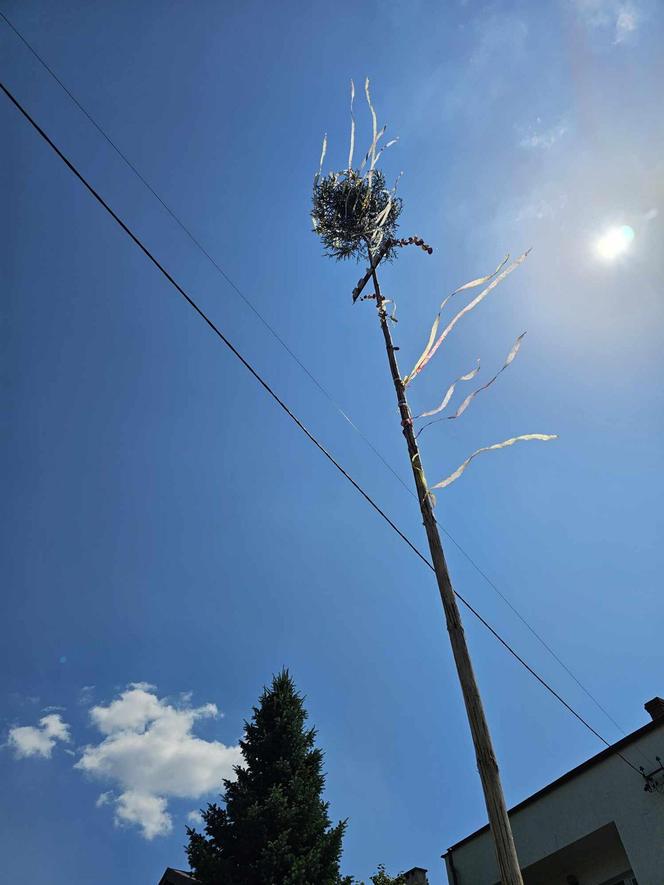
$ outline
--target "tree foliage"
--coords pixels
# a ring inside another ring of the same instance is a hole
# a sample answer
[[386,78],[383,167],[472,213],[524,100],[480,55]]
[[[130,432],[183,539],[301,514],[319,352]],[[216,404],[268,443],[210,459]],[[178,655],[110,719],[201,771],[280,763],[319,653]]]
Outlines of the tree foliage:
[[[367,241],[376,249],[387,238],[394,239],[402,204],[400,199],[387,189],[383,172],[375,168],[364,175],[352,169],[341,172],[333,172],[323,176],[317,175],[314,181],[312,215],[314,231],[321,239],[327,255],[336,259],[369,259]],[[390,249],[386,255],[388,260],[394,256],[394,249]]]
[[274,678],[271,687],[264,690],[250,722],[245,722],[244,737],[240,742],[245,764],[235,767],[236,781],[224,780],[223,807],[211,803],[203,813],[205,835],[189,827],[187,852],[191,869],[202,885],[350,885],[351,880],[340,877],[339,864],[346,821],[331,826],[327,803],[322,798],[325,776],[322,770],[323,754],[315,745],[315,729],[305,727],[307,712],[288,672],[284,670]]
[[370,880],[373,885],[406,885],[406,877],[402,874],[392,877],[387,873],[383,864],[379,864],[377,873],[370,877]]

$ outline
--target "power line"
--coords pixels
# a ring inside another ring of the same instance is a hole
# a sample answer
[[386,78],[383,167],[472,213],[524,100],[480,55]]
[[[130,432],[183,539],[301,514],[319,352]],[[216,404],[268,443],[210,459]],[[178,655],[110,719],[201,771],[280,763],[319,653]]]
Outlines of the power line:
[[[389,525],[429,568],[433,570],[433,566],[428,560],[364,489],[351,476],[317,438],[313,435],[265,380],[158,260],[63,153],[5,85],[0,81],[0,87],[14,105],[94,198],[109,214],[184,299],[293,421],[307,437]],[[577,712],[516,652],[461,594],[455,591],[455,595],[504,647],[544,687],[580,722],[607,747],[611,747],[610,743]],[[641,772],[619,752],[620,757],[641,777]]]
[[[377,457],[409,494],[417,501],[417,496],[395,468],[389,462],[292,350],[287,343],[190,230],[150,184],[137,168],[75,96],[47,63],[1,10],[0,15],[16,35],[112,148],[155,198],[191,241],[208,260],[227,283],[243,301],[331,404],[359,435]],[[506,596],[445,527],[438,523],[439,527],[475,570],[497,594],[536,639],[616,728],[625,736],[626,731],[601,704]]]
[[494,590],[515,615],[572,679],[623,735],[627,734],[623,728],[581,682],[553,649],[518,610],[502,592],[492,579],[483,571],[464,549],[444,527],[438,523],[441,529],[458,550],[470,563],[481,576]]
[[257,308],[250,299],[231,278],[200,241],[169,206],[134,164],[118,146],[58,76],[55,72],[12,23],[1,10],[0,15],[16,35],[63,90],[99,133],[137,177],[191,241],[213,266],[231,288],[242,300],[332,405],[361,437],[374,453],[411,495],[412,491],[402,478],[370,440],[336,401],[332,395],[313,374],[294,352],[284,339]]

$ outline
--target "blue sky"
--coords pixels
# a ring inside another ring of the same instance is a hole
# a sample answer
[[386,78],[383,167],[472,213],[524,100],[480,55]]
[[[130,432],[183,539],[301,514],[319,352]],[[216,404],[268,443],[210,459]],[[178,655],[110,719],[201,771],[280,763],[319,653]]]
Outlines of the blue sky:
[[[4,12],[405,480],[409,472],[377,324],[370,303],[350,304],[358,267],[326,261],[309,227],[310,189],[324,131],[329,133],[328,164],[342,168],[348,152],[348,79],[370,76],[379,117],[400,140],[384,157],[389,179],[402,172],[402,234],[420,234],[436,248],[432,257],[408,249],[383,274],[383,290],[399,302],[398,344],[404,373],[420,352],[438,304],[451,289],[532,245],[530,258],[462,323],[410,390],[414,411],[435,406],[450,381],[482,358],[484,381],[499,367],[518,333],[529,331],[517,360],[458,422],[443,422],[421,437],[429,480],[443,479],[474,449],[525,432],[558,433],[559,440],[486,455],[438,497],[437,518],[627,732],[644,723],[643,701],[663,692],[661,637],[662,360],[664,167],[662,153],[663,9],[653,0],[324,4],[2,2]],[[3,194],[2,237],[3,556],[2,737],[3,869],[8,880],[156,883],[165,865],[183,866],[186,816],[213,797],[235,757],[244,718],[272,673],[287,664],[304,694],[325,755],[332,817],[349,819],[342,868],[365,879],[376,868],[429,867],[432,885],[443,882],[440,852],[486,820],[469,737],[433,577],[295,428],[3,98],[0,107]],[[1,79],[339,459],[422,548],[424,540],[416,503],[243,303],[9,29],[0,21]],[[510,804],[520,800],[603,746],[556,702],[468,615],[467,630]],[[446,544],[455,585],[609,741],[622,735],[450,543]],[[610,262],[597,256],[597,238],[623,224],[636,232],[628,252]],[[368,143],[369,113],[358,99],[358,151]]]

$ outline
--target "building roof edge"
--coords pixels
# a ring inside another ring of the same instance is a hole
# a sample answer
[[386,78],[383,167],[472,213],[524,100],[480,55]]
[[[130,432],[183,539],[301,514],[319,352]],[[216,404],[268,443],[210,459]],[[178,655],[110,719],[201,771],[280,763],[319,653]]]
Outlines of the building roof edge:
[[[655,731],[659,727],[664,727],[664,717],[660,717],[646,724],[583,762],[509,809],[510,815],[518,812],[543,796],[607,758],[613,755],[651,731]],[[489,823],[453,844],[441,857],[445,856],[489,830]]]

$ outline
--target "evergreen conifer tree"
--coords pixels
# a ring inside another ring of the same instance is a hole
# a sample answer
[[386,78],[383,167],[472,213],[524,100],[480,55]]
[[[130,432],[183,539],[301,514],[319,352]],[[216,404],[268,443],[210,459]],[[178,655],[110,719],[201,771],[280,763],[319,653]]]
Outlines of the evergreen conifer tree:
[[379,863],[377,873],[370,877],[370,882],[374,885],[406,885],[406,877],[401,873],[395,876],[392,876],[387,873],[384,865]]
[[245,764],[235,767],[237,780],[224,780],[223,807],[211,803],[203,813],[206,836],[189,827],[187,852],[192,872],[203,885],[349,885],[352,880],[340,877],[339,864],[346,821],[331,827],[327,803],[321,797],[325,780],[322,768],[323,752],[315,746],[316,729],[304,727],[308,714],[287,670],[283,670],[263,692],[250,722],[245,722],[244,737],[240,742]]

